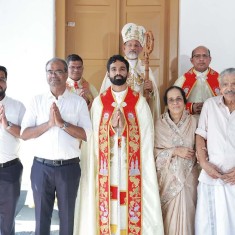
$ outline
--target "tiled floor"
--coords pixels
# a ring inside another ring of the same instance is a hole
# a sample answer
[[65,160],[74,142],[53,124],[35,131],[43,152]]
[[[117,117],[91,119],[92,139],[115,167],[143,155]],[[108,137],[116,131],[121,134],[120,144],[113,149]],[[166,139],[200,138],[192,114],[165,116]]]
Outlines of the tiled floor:
[[[21,196],[18,204],[17,211],[17,215],[15,221],[15,229],[16,235],[33,235],[34,233],[35,225],[35,221],[34,208],[30,208],[26,205],[24,205],[27,192],[28,191],[21,191]],[[59,235],[59,220],[57,210],[54,210],[53,213],[52,221],[51,226],[51,235]]]
[[[30,208],[24,203],[31,203],[31,205],[33,200],[32,197],[32,192],[29,192],[27,199],[26,198],[27,194],[27,190],[31,188],[30,177],[31,166],[32,164],[33,159],[31,156],[30,151],[26,154],[27,151],[30,146],[30,142],[26,147],[25,151],[22,152],[25,154],[21,154],[21,160],[24,167],[22,179],[21,189],[21,193],[17,208],[17,213],[15,221],[15,234],[18,235],[34,235],[35,227],[35,221],[34,208]],[[54,209],[53,214],[51,225],[51,235],[59,235],[59,221],[58,214],[56,209]]]

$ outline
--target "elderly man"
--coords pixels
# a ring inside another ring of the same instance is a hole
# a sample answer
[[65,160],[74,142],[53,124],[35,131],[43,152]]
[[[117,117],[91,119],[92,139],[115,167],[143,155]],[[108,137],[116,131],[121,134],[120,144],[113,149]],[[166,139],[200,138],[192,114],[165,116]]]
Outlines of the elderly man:
[[83,73],[84,69],[83,62],[82,58],[79,55],[75,54],[70,54],[67,58],[66,60],[68,65],[68,78],[66,83],[67,85],[68,90],[77,94],[83,97],[86,101],[89,109],[90,109],[94,98],[98,95],[98,93],[95,87],[91,84],[86,81],[83,77]]
[[7,70],[4,66],[0,66],[0,235],[15,235],[15,224],[14,222],[17,203],[20,195],[21,179],[23,167],[19,159],[20,135],[21,123],[23,116],[25,112],[25,108],[22,103],[7,96],[6,97],[7,81]]
[[188,101],[186,107],[192,114],[200,114],[204,101],[208,98],[219,95],[219,80],[218,82],[219,74],[209,67],[211,60],[210,50],[203,46],[199,46],[192,51],[192,55],[190,60],[193,66],[189,71],[175,81],[174,85],[181,87],[185,91],[186,97]]
[[196,230],[196,235],[231,235],[235,234],[235,222],[234,218],[235,198],[235,118],[235,68],[230,68],[223,71],[220,75],[220,89],[221,95],[216,97],[210,98],[204,103],[200,117],[198,127],[196,131],[196,147],[198,160],[202,169],[199,179],[198,194],[198,199],[196,211],[196,222],[195,226]]
[[90,147],[89,162],[85,177],[83,179],[84,190],[81,190],[81,214],[78,225],[79,229],[78,234],[87,234],[91,235],[102,234],[111,234],[116,235],[125,234],[148,235],[163,235],[163,227],[160,202],[156,172],[153,154],[153,123],[149,107],[145,99],[138,93],[129,88],[126,82],[129,68],[129,63],[125,58],[119,55],[114,55],[108,60],[107,67],[108,75],[112,85],[106,91],[95,98],[91,110],[93,129],[93,134]]
[[[146,30],[143,26],[139,26],[133,23],[127,23],[123,28],[121,32],[123,40],[123,50],[125,57],[128,61],[130,66],[130,72],[127,81],[128,86],[134,90],[141,93],[143,96],[145,89],[149,94],[150,98],[149,103],[152,114],[155,120],[160,116],[161,112],[159,94],[156,81],[152,72],[149,68],[149,80],[144,80],[145,72],[145,67],[142,61],[138,58],[143,49],[145,42],[145,34]],[[100,92],[101,93],[108,88],[111,84],[107,74],[106,75],[102,84]]]
[[67,71],[68,69],[67,64],[64,60],[57,58],[53,58],[46,63],[46,71],[47,79],[50,89],[47,93],[35,96],[26,111],[22,124],[22,138],[25,140],[34,139],[35,143],[35,155],[31,171],[31,183],[35,206],[36,226],[35,235],[50,235],[50,226],[55,197],[56,194],[59,209],[60,227],[60,235],[73,235],[74,214],[75,204],[81,172],[79,162],[80,152],[80,140],[86,141],[91,131],[91,124],[89,116],[89,112],[85,100],[76,94],[70,92],[66,89]]

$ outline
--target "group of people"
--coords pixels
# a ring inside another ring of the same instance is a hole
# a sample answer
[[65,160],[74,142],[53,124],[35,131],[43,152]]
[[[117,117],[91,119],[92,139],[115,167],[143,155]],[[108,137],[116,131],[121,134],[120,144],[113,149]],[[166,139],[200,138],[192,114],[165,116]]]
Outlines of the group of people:
[[[49,235],[53,208],[56,197],[58,205],[61,235],[107,235],[135,235],[194,235],[230,235],[235,234],[235,223],[232,216],[234,206],[235,186],[235,145],[233,140],[235,136],[235,68],[229,68],[219,74],[209,67],[211,60],[210,50],[202,45],[192,51],[191,62],[194,66],[165,91],[164,98],[165,112],[161,115],[158,89],[151,68],[148,81],[144,79],[145,69],[138,55],[143,51],[145,28],[129,22],[122,29],[124,57],[120,55],[112,55],[107,62],[107,71],[99,93],[94,87],[83,78],[83,59],[75,54],[69,55],[66,60],[59,58],[53,58],[46,63],[46,77],[50,90],[46,93],[35,96],[26,109],[22,103],[6,96],[7,80],[7,69],[0,65],[0,235],[13,235],[16,205],[19,198],[22,172],[23,168],[18,155],[20,138],[24,140],[35,139],[34,158],[31,170],[31,184],[35,207],[36,226],[35,235]],[[143,96],[144,90],[149,92],[150,103]]]

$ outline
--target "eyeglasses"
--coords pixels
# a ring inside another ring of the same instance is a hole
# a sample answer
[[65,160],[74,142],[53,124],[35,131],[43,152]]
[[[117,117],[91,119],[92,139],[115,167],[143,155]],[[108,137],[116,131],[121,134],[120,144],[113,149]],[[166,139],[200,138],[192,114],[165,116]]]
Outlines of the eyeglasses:
[[7,78],[0,78],[0,82],[6,82],[7,80]]
[[83,68],[83,66],[69,66],[69,69],[74,70],[82,70]]
[[141,47],[140,43],[130,43],[126,42],[125,45],[126,47],[130,48],[134,47],[135,48],[140,48]]
[[66,72],[62,70],[58,70],[52,71],[53,70],[49,70],[45,72],[48,74],[46,75],[51,76],[53,75],[60,76],[64,74]]
[[194,53],[193,58],[198,59],[203,58],[201,59],[206,59],[210,57],[209,55],[205,54],[195,54]]
[[168,104],[178,103],[183,102],[183,97],[178,97],[174,99],[172,98],[171,98],[167,100]]

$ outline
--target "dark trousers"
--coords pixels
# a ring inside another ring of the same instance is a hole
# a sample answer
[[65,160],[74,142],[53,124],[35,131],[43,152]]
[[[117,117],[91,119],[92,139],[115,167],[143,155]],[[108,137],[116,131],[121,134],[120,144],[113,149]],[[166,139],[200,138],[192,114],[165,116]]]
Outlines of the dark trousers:
[[14,235],[15,233],[15,217],[16,207],[18,200],[20,196],[21,178],[22,178],[23,167],[20,161],[15,164],[8,167],[2,168],[0,168],[0,234],[3,235]]
[[60,226],[60,235],[73,235],[74,216],[75,204],[79,183],[81,172],[79,163],[75,163],[67,165],[59,166],[50,166],[39,162],[34,159],[31,171],[31,184],[33,192],[34,201],[35,205],[35,212],[36,224],[35,235],[50,235],[50,228],[53,209],[55,198],[55,194],[56,194],[59,212]]

